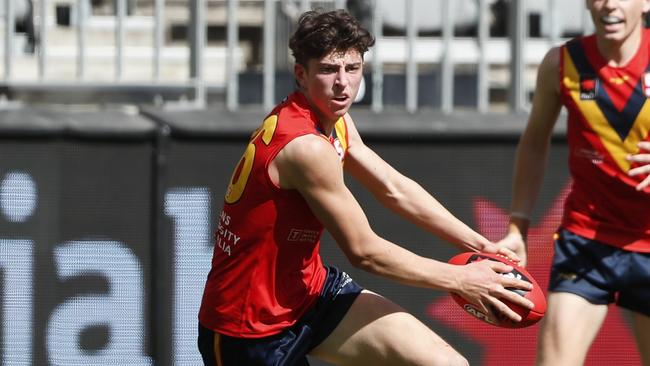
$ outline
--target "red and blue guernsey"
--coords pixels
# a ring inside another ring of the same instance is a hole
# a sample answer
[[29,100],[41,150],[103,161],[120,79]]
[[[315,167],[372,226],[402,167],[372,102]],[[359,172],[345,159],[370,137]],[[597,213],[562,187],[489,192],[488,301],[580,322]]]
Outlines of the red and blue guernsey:
[[215,235],[215,245],[211,269],[206,284],[198,319],[202,325],[224,335],[246,338],[258,338],[275,334],[294,324],[317,300],[325,281],[326,272],[319,253],[323,225],[314,215],[298,191],[282,189],[272,182],[268,172],[270,163],[287,143],[300,136],[312,134],[328,139],[343,161],[348,144],[345,118],[338,119],[331,137],[325,137],[303,94],[295,92],[273,110],[252,137],[231,178]]
[[610,67],[597,49],[595,35],[577,38],[564,45],[561,51],[561,99],[568,111],[568,122],[567,135],[570,152],[569,165],[573,180],[572,187],[566,202],[562,226],[579,235],[630,251],[650,252],[650,187],[640,192],[634,188],[648,175],[631,177],[626,174],[635,165],[626,160],[626,155],[638,153],[637,142],[649,140],[650,120],[650,33],[644,29],[641,45],[635,56],[627,65],[620,67]]

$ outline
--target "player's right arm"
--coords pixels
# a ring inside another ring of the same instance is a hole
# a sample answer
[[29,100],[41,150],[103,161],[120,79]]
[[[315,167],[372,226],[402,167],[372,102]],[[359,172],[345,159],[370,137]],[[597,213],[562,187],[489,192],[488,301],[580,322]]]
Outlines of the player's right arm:
[[526,265],[526,238],[530,216],[539,193],[540,186],[544,176],[553,128],[559,115],[562,104],[560,98],[560,56],[561,48],[557,47],[552,49],[547,53],[539,67],[532,106],[527,125],[520,139],[516,153],[512,191],[511,216],[506,236],[497,244],[513,250],[521,260],[521,265]]
[[345,184],[340,160],[331,145],[320,137],[313,135],[305,135],[297,138],[287,144],[274,160],[270,170],[272,177],[275,173],[281,188],[296,189],[305,199],[311,209],[331,234],[348,259],[354,266],[375,274],[383,276],[408,285],[455,292],[489,313],[495,308],[516,322],[522,318],[501,302],[505,299],[522,306],[532,308],[533,303],[505,288],[510,287],[530,290],[530,283],[502,276],[498,272],[508,272],[512,267],[493,261],[482,261],[463,266],[456,266],[420,256],[379,236],[372,230],[362,209]]

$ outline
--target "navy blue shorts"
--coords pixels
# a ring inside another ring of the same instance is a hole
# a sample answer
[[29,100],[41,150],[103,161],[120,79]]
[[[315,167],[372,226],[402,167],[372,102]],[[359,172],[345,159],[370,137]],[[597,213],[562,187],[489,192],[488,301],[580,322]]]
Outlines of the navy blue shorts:
[[549,290],[556,292],[566,292],[573,293],[582,297],[593,304],[606,304],[615,303],[624,308],[650,316],[650,254],[626,251],[600,242],[582,237],[562,228],[555,243],[555,249],[549,282]]
[[304,366],[309,365],[306,354],[327,338],[343,318],[357,297],[363,289],[344,272],[334,267],[327,267],[327,277],[323,289],[317,302],[298,322],[291,327],[278,334],[262,338],[238,338],[222,335],[204,327],[199,324],[198,346],[206,366]]

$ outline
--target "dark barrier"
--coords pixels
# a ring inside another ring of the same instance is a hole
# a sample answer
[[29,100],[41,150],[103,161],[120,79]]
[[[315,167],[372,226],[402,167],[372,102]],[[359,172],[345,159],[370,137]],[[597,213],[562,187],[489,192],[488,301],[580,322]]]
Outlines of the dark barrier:
[[151,309],[152,193],[152,139],[156,126],[146,119],[117,112],[84,112],[74,113],[39,110],[1,111],[0,148],[0,267],[2,271],[2,365],[94,365],[109,364],[152,365],[149,334]]
[[[212,235],[232,169],[244,151],[246,139],[263,117],[260,111],[239,111],[236,115],[219,111],[145,111],[146,118],[115,112],[80,113],[37,111],[0,112],[0,266],[2,275],[1,365],[200,365],[196,344],[197,311],[212,252]],[[455,114],[458,123],[443,123],[436,117],[395,113],[378,116],[357,112],[357,121],[368,144],[399,170],[418,181],[456,215],[494,241],[501,237],[505,229],[513,158],[521,121],[476,121],[476,116]],[[381,293],[405,307],[459,349],[473,365],[532,365],[537,327],[516,330],[498,329],[471,318],[444,293],[402,286],[351,268],[328,234],[324,237],[322,254],[327,262],[341,267],[367,288]],[[542,283],[546,284],[553,232],[559,223],[562,202],[568,183],[565,144],[559,134],[555,141],[530,235],[531,273]],[[351,179],[349,183],[368,216],[372,226],[379,234],[425,256],[446,260],[459,251],[386,211]],[[617,311],[612,314],[588,364],[634,365],[639,363],[626,323]],[[401,121],[406,118],[417,129],[407,130]],[[473,128],[490,122],[491,130]],[[313,366],[326,365],[312,359]]]

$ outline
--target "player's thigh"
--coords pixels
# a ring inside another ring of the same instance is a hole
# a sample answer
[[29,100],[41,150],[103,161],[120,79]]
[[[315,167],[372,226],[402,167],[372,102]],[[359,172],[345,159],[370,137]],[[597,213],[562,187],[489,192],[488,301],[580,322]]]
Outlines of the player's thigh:
[[631,312],[633,320],[635,335],[638,347],[641,357],[644,366],[650,366],[650,317],[636,312]]
[[537,365],[582,365],[589,348],[597,334],[607,314],[607,305],[593,304],[575,294],[564,292],[550,292],[548,296],[548,306],[546,314],[542,322],[538,340],[537,359]]
[[467,365],[467,361],[445,341],[413,316],[400,307],[389,300],[377,294],[364,290],[358,297],[341,322],[328,338],[310,352],[310,355],[338,365],[390,365],[394,366],[403,365]]

